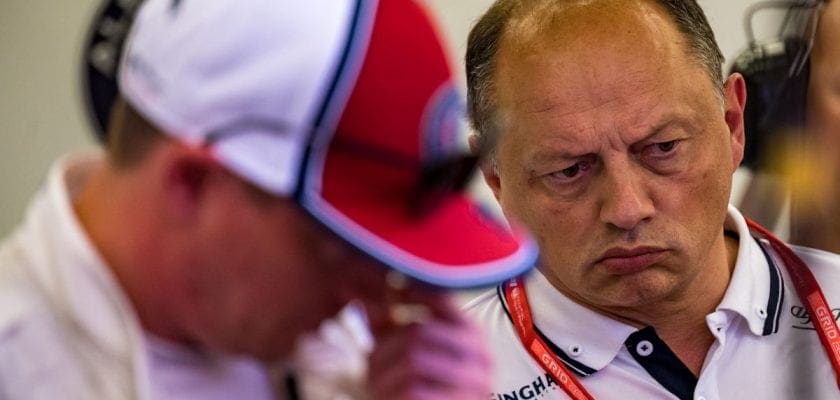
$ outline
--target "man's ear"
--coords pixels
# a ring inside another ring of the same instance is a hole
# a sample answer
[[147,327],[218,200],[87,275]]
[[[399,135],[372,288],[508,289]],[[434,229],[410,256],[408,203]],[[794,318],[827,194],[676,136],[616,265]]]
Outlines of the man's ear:
[[172,218],[176,220],[189,219],[196,217],[202,206],[207,199],[208,189],[213,183],[214,175],[219,173],[219,165],[206,150],[201,148],[191,148],[183,146],[173,146],[167,153],[162,163],[161,177],[163,182],[161,195],[165,203],[168,218]]
[[[485,182],[491,189],[495,198],[499,202],[500,200],[500,194],[501,186],[500,179],[493,166],[493,161],[491,160],[483,159],[480,164],[481,172]],[[480,148],[478,135],[472,134],[469,138],[469,144],[470,148],[473,153],[478,153]]]
[[738,168],[743,159],[745,142],[744,110],[747,96],[744,77],[738,73],[733,73],[727,80],[724,87],[724,113],[725,121],[729,130],[732,149],[732,159],[733,171]]

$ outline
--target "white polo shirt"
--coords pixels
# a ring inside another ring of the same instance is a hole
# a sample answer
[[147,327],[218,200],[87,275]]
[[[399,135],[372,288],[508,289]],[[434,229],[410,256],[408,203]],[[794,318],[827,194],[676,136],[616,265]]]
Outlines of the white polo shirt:
[[55,164],[46,183],[30,206],[25,220],[0,246],[0,399],[50,400],[55,399],[86,400],[94,399],[133,400],[200,399],[205,400],[274,398],[268,375],[260,363],[244,357],[211,356],[151,337],[144,332],[130,303],[73,212],[72,201],[96,165],[102,162],[101,153],[91,156],[67,158]]
[[[750,234],[744,218],[734,207],[730,206],[725,228],[740,238],[738,257],[731,281],[722,301],[713,313],[706,316],[707,327],[716,339],[708,353],[699,378],[695,377],[674,355],[652,328],[637,329],[583,307],[560,294],[538,270],[526,278],[525,283],[535,327],[552,349],[580,379],[584,387],[597,399],[840,399],[840,392],[831,364],[784,266],[768,246],[764,248]],[[493,391],[489,398],[495,400],[562,399],[568,398],[522,346],[509,317],[501,288],[484,293],[467,305],[467,312],[485,326],[494,352],[495,371]],[[794,246],[794,251],[804,260],[817,278],[836,317],[840,314],[840,255]]]

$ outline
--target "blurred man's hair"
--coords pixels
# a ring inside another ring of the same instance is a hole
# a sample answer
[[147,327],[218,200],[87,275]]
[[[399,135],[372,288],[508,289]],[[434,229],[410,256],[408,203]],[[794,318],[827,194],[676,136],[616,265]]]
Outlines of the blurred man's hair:
[[164,134],[144,118],[129,104],[123,98],[119,97],[113,107],[109,121],[107,153],[113,165],[119,169],[126,169],[138,165],[150,151],[160,142],[164,139]]

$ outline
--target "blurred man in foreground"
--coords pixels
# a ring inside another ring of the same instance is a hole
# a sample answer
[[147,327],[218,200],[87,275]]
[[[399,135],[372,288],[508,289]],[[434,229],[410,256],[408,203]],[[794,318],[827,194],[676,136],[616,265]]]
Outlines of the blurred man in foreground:
[[[297,338],[354,299],[364,306],[376,343],[368,382],[377,398],[484,399],[490,366],[480,330],[462,315],[446,292],[432,287],[465,287],[491,283],[526,271],[535,259],[535,246],[526,235],[511,232],[483,216],[459,190],[476,157],[460,153],[456,145],[457,96],[441,46],[424,10],[415,1],[147,1],[143,4],[127,43],[119,79],[121,96],[111,118],[108,149],[104,154],[72,155],[57,162],[22,225],[0,246],[0,396],[5,399],[68,398],[91,399],[266,399],[286,396],[273,386],[266,365],[288,358]],[[388,269],[410,277],[390,286],[385,282]],[[392,310],[420,309],[395,322]]]

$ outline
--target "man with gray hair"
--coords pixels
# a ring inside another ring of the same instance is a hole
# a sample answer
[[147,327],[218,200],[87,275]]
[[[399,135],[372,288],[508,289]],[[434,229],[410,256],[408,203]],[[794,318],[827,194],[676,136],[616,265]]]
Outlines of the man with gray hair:
[[484,177],[507,216],[522,222],[536,237],[542,251],[536,274],[509,281],[476,299],[467,309],[489,332],[496,364],[492,399],[569,398],[789,399],[794,398],[838,398],[839,339],[830,305],[840,306],[840,256],[811,249],[789,247],[728,205],[733,174],[743,158],[745,85],[741,75],[721,76],[722,57],[702,10],[694,0],[594,0],[588,1],[498,0],[471,30],[466,57],[470,114],[477,133],[472,139],[473,146],[495,144],[489,162],[483,167]]

